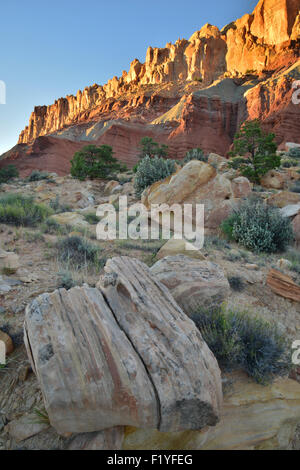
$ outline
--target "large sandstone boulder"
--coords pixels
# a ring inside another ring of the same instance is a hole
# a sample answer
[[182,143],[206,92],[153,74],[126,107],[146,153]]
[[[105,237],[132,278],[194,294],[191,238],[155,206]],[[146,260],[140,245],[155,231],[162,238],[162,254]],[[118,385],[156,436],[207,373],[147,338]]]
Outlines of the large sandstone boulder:
[[279,172],[274,170],[269,170],[261,179],[261,185],[266,188],[271,189],[283,189],[284,187],[285,179],[283,175]]
[[109,260],[105,268],[106,273],[99,283],[98,288],[76,287],[68,291],[62,289],[40,296],[26,309],[25,322],[25,342],[32,365],[40,383],[50,421],[59,433],[74,432],[91,432],[122,425],[159,429],[163,431],[179,431],[185,429],[199,429],[207,425],[215,425],[218,420],[222,398],[220,372],[217,362],[192,321],[185,315],[164,285],[159,282],[146,265],[135,259],[122,257]]
[[252,191],[252,185],[248,179],[245,177],[242,176],[235,178],[232,180],[232,184],[233,196],[236,198],[240,198],[249,196]]
[[232,181],[222,174],[218,174],[215,168],[209,164],[201,161],[193,160],[187,164],[173,176],[163,181],[155,183],[144,191],[142,195],[142,201],[148,209],[153,204],[167,204],[171,206],[173,204],[204,204],[205,214],[205,227],[209,229],[214,229],[218,228],[220,224],[229,214],[235,206],[238,200],[236,196],[241,197],[248,196],[252,189],[249,181],[245,178],[236,178]]
[[266,201],[268,205],[279,207],[277,208],[282,208],[289,205],[294,205],[300,203],[300,194],[292,192],[286,191],[281,191],[279,192],[271,195]]
[[207,261],[201,261],[189,258],[183,255],[165,257],[157,262],[151,267],[151,271],[157,278],[161,282],[170,290],[175,300],[183,309],[188,315],[192,313],[200,307],[206,309],[216,307],[226,300],[230,292],[230,287],[227,279],[221,267],[214,263]]
[[188,431],[176,433],[163,433],[153,430],[126,428],[123,450],[254,450],[288,449],[295,434],[296,427],[300,420],[300,384],[290,379],[280,379],[268,386],[263,386],[255,383],[244,374],[238,372],[227,375],[227,393],[225,388],[224,403],[221,420],[215,427],[204,429],[200,431]]
[[225,170],[228,166],[228,161],[226,158],[214,153],[210,153],[208,157],[208,163],[217,168],[220,170]]

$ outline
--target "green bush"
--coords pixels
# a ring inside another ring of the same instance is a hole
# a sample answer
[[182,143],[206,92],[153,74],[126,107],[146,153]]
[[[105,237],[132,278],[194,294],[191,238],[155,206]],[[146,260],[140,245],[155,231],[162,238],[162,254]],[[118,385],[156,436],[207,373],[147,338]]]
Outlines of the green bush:
[[138,167],[135,178],[134,182],[134,186],[135,190],[137,196],[140,197],[144,189],[149,186],[155,182],[163,179],[175,172],[175,164],[174,160],[161,158],[157,157],[151,158],[149,156],[145,156],[141,161]]
[[19,226],[36,226],[37,224],[42,222],[54,212],[47,206],[43,204],[39,204],[35,203],[33,197],[22,196],[21,194],[15,194],[11,193],[0,197],[0,223],[9,224]]
[[66,263],[75,268],[79,268],[84,267],[91,265],[97,266],[100,251],[100,247],[93,244],[85,240],[78,236],[72,236],[70,237],[66,237],[61,240],[57,243],[58,256],[60,261]]
[[240,291],[244,290],[245,286],[245,284],[241,277],[237,276],[232,276],[227,279],[232,290],[240,292]]
[[267,205],[259,199],[253,198],[243,202],[238,209],[234,210],[232,214],[221,224],[221,228],[225,234],[230,240],[234,240],[249,249],[255,252],[267,252],[269,253],[283,251],[293,239],[293,233],[292,226],[289,219],[282,216],[277,208]]
[[300,147],[296,147],[294,148],[290,148],[288,152],[288,156],[293,159],[293,158],[298,159],[300,159]]
[[69,271],[60,271],[58,274],[58,279],[57,288],[64,288],[67,290],[71,289],[71,288],[81,284],[80,282],[76,282],[73,277],[72,273]]
[[43,172],[39,170],[33,170],[32,172],[27,179],[30,183],[31,182],[37,181],[45,179],[49,179],[50,175],[48,172]]
[[51,218],[48,218],[41,224],[40,229],[42,233],[51,234],[66,235],[73,230],[71,226],[59,224],[55,219]]
[[242,175],[246,177],[254,183],[260,183],[260,178],[271,169],[277,168],[281,165],[281,160],[280,156],[276,154],[277,145],[274,141],[275,135],[270,133],[268,134],[264,133],[261,128],[258,120],[246,121],[241,127],[239,132],[236,134],[233,145],[233,151],[230,153],[231,157],[235,157],[233,160],[229,161],[229,166],[240,171]]
[[0,170],[0,184],[3,183],[5,183],[9,181],[14,178],[19,176],[19,173],[16,167],[12,165],[9,165],[1,169]]
[[88,145],[75,153],[73,158],[71,161],[71,175],[80,180],[99,178],[108,179],[113,178],[116,173],[127,170],[126,166],[118,162],[118,160],[113,157],[113,152],[112,147],[105,145],[98,147],[94,145]]
[[84,218],[89,224],[94,225],[98,224],[98,223],[101,219],[94,213],[89,213],[84,215]]
[[208,161],[208,157],[204,155],[204,153],[202,149],[200,148],[195,148],[188,151],[187,152],[184,158],[183,162],[186,163],[187,163],[192,160],[197,160],[201,161],[206,162]]
[[299,162],[297,160],[293,159],[284,159],[282,160],[281,161],[281,167],[284,168],[289,168],[297,166]]
[[277,327],[272,325],[259,317],[253,317],[249,313],[219,308],[213,311],[204,311],[200,309],[191,316],[199,329],[204,339],[216,357],[221,367],[227,370],[238,368],[242,368],[257,382],[263,384],[269,383],[277,376],[283,375],[289,370],[290,364],[287,341],[283,334],[280,333]]

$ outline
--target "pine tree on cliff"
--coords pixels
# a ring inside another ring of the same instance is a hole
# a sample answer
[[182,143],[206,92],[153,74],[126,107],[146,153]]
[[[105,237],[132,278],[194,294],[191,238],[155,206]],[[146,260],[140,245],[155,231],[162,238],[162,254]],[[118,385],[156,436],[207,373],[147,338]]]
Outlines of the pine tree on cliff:
[[229,154],[233,157],[229,164],[233,168],[239,170],[241,174],[253,182],[259,184],[262,176],[272,169],[279,168],[281,161],[280,156],[276,154],[277,146],[274,141],[275,135],[271,133],[265,133],[261,128],[259,120],[246,121],[241,127],[239,132],[236,134],[233,145],[233,151]]

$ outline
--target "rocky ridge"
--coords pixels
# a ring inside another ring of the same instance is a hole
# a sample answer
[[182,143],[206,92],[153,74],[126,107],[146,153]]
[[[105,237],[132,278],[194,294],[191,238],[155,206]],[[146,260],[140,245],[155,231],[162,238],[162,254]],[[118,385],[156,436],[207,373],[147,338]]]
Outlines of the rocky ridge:
[[168,43],[165,48],[147,48],[145,64],[136,59],[131,64],[128,72],[123,72],[121,77],[115,77],[102,86],[96,84],[72,95],[57,100],[52,106],[37,106],[30,117],[29,124],[20,135],[18,145],[1,158],[13,160],[23,173],[32,168],[34,163],[43,169],[64,174],[69,170],[69,161],[75,150],[89,142],[112,145],[117,156],[130,166],[136,162],[138,144],[141,137],[148,135],[161,142],[169,145],[171,157],[181,159],[189,148],[200,146],[205,150],[223,154],[228,150],[239,124],[245,119],[259,117],[265,124],[267,128],[275,131],[279,146],[289,141],[297,142],[300,136],[299,121],[299,107],[292,103],[292,82],[300,78],[299,49],[299,0],[260,0],[252,14],[247,14],[220,30],[215,26],[207,24],[188,39],[180,39],[173,44]]

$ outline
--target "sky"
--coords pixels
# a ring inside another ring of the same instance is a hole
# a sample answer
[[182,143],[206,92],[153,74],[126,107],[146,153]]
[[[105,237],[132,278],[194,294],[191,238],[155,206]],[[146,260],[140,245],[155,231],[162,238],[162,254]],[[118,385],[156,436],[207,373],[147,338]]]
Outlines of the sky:
[[174,42],[179,38],[188,38],[206,23],[210,23],[220,28],[248,13],[252,12],[258,0],[197,0],[109,0],[26,0],[10,0],[6,2],[1,1],[0,56],[0,80],[6,84],[6,104],[0,104],[0,155],[17,143],[19,133],[28,123],[30,114],[35,106],[52,104],[56,99],[96,83],[103,85],[114,76],[120,76],[123,70],[129,70],[130,63],[135,57],[144,63],[147,47],[164,47],[167,42]]

